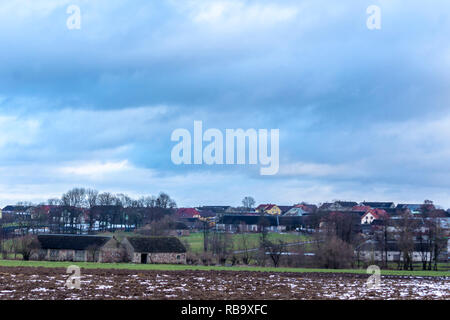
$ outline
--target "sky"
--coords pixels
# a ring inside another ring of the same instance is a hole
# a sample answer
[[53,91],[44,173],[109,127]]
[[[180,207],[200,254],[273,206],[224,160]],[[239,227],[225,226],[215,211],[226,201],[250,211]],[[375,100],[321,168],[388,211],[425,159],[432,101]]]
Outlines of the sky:
[[[252,196],[259,203],[293,204],[301,202],[320,203],[333,200],[376,201],[393,201],[397,203],[421,203],[427,198],[446,208],[450,208],[450,19],[450,3],[445,0],[431,2],[390,0],[346,1],[316,0],[254,1],[232,0],[91,1],[10,0],[0,3],[0,207],[22,201],[43,202],[75,187],[86,187],[138,197],[166,192],[182,207],[205,205],[240,205],[244,196]],[[279,170],[276,175],[262,176],[257,165],[177,165],[171,161],[171,151],[175,144],[170,135],[178,127],[192,131],[195,120],[202,121],[204,129],[279,129]],[[372,5],[380,7],[381,29],[367,28],[367,8]],[[73,4],[80,9],[80,29],[69,29],[67,22],[74,12],[67,10]]]

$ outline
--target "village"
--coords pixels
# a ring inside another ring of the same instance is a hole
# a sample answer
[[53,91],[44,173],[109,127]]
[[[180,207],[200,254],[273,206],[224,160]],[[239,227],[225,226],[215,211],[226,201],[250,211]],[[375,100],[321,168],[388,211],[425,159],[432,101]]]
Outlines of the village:
[[29,203],[9,205],[0,210],[0,245],[2,258],[8,260],[71,261],[109,263],[212,265],[235,266],[254,266],[329,268],[361,268],[375,264],[386,269],[417,270],[448,270],[450,221],[450,210],[444,210],[429,200],[416,204],[385,202],[332,201],[316,205],[303,202],[291,205],[264,204],[256,205],[253,197],[244,197],[241,207],[221,206],[177,207],[176,202],[163,192],[156,197],[145,197],[135,200],[123,194],[100,193],[92,189],[75,188],[62,195],[61,199],[51,199],[45,204],[34,205]]

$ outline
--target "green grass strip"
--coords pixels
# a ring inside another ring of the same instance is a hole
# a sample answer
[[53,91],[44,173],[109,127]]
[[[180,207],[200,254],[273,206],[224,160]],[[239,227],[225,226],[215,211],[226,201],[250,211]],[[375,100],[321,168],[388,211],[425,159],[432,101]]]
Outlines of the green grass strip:
[[[44,261],[1,260],[0,261],[0,266],[11,267],[26,267],[65,268],[70,265],[76,265],[81,268],[92,269],[111,269],[142,270],[178,271],[185,270],[218,271],[242,271],[265,272],[285,272],[302,273],[309,272],[344,273],[367,274],[365,269],[330,269],[308,268],[280,268],[268,267],[246,266],[235,266],[231,267],[219,266],[201,266],[181,265],[159,264],[142,264],[120,263],[103,263],[81,262],[66,262]],[[450,272],[446,271],[427,271],[419,270],[415,271],[401,270],[381,270],[381,275],[410,276],[423,276],[446,277],[450,276]]]

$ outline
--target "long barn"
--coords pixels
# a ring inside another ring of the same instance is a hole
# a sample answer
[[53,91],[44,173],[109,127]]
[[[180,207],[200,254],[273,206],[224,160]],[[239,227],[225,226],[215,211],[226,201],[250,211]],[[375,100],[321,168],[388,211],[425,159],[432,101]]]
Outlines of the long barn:
[[46,234],[44,235],[38,235],[38,240],[41,247],[30,257],[33,259],[55,261],[74,261],[105,262],[120,262],[123,258],[123,249],[119,242],[113,237],[105,236],[83,235],[51,234]]

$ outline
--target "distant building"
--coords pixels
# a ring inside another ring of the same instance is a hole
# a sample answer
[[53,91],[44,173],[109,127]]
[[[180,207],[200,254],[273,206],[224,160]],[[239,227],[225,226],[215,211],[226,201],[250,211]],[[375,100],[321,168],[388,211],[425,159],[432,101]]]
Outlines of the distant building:
[[388,219],[389,217],[385,210],[379,209],[370,209],[362,216],[361,220],[361,224],[372,224],[374,221],[384,219]]
[[30,206],[12,205],[8,205],[2,209],[2,215],[16,216],[20,216],[23,219],[30,218],[31,216],[32,207]]
[[313,204],[309,204],[302,202],[302,203],[295,205],[294,208],[301,208],[305,213],[306,214],[312,214],[317,211],[317,206]]
[[176,216],[179,218],[199,218],[200,216],[200,212],[194,208],[178,208],[176,212]]
[[[359,256],[360,260],[367,261],[384,261],[387,252],[387,262],[401,262],[405,260],[396,242],[388,242],[385,249],[380,242],[371,241],[362,245],[356,253],[359,251]],[[430,248],[425,244],[415,243],[411,256],[412,262],[420,262],[423,260],[429,261],[430,257]]]
[[303,209],[304,208],[298,207],[293,207],[285,213],[284,212],[283,216],[303,216],[308,215],[310,214]]
[[421,210],[422,204],[397,204],[396,209],[404,211],[404,210],[408,210],[413,214],[420,214],[421,212]]
[[395,208],[395,204],[392,202],[365,202],[365,201],[361,203],[361,205],[368,206],[375,209],[393,209]]
[[209,211],[213,212],[217,215],[218,214],[222,214],[230,212],[234,211],[232,210],[234,209],[230,206],[222,206],[216,205],[218,206],[203,206],[197,207],[195,208],[199,211]]
[[293,230],[304,227],[304,218],[300,216],[281,216],[275,215],[271,216],[257,215],[224,215],[217,224],[217,229],[229,232],[261,232],[263,227],[266,231],[275,232],[281,232],[289,230]]
[[286,213],[293,208],[295,207],[293,206],[278,206],[278,207],[281,211],[281,213],[282,215]]
[[351,201],[336,201],[333,203],[325,203],[320,206],[319,210],[324,211],[348,211],[352,209],[354,207],[358,205],[358,203]]
[[254,210],[258,213],[263,214],[276,215],[280,215],[282,214],[282,210],[277,205],[273,204],[261,204]]

